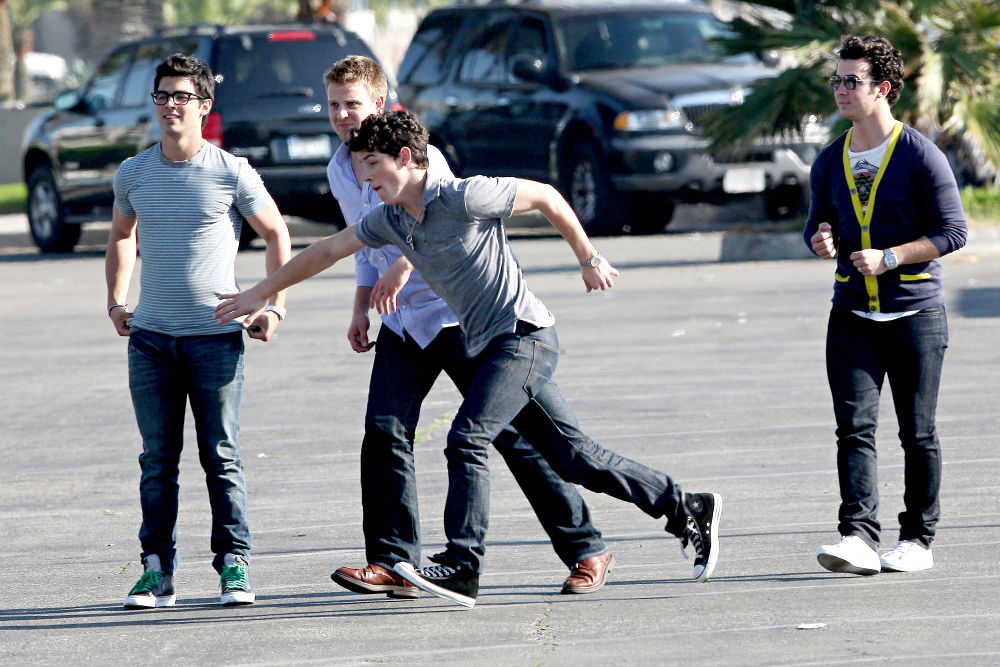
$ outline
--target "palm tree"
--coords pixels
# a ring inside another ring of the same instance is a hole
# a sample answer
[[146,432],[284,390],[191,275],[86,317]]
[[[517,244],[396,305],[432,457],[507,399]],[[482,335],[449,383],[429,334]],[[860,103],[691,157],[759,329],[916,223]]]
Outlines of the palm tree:
[[13,35],[8,0],[0,0],[0,106],[7,106],[13,103],[15,98],[14,81],[14,74],[10,64],[14,57]]
[[91,28],[92,60],[95,62],[120,43],[149,35],[164,24],[164,0],[91,0],[92,13]]
[[833,107],[826,78],[836,67],[835,51],[844,33],[883,35],[902,51],[906,68],[904,94],[894,108],[895,115],[915,127],[964,163],[972,166],[987,161],[1000,167],[1000,4],[993,0],[764,0],[732,22],[734,36],[721,44],[730,54],[776,50],[791,51],[797,64],[774,78],[757,83],[743,105],[722,110],[708,119],[704,128],[716,148],[748,146],[758,139],[774,133],[800,133],[810,115]]

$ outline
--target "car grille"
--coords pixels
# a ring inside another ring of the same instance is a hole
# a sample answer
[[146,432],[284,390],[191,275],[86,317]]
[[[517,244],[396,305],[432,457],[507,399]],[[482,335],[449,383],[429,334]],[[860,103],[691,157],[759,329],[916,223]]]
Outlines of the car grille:
[[696,105],[684,106],[682,110],[687,118],[693,123],[697,125],[702,117],[709,112],[718,109],[722,108],[729,105],[717,104],[700,104]]

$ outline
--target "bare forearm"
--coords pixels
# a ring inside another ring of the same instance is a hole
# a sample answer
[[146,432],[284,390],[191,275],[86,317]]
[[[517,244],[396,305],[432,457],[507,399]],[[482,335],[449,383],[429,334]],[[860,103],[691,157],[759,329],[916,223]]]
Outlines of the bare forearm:
[[253,288],[260,296],[269,297],[311,277],[334,265],[338,261],[351,255],[362,247],[355,235],[352,226],[336,234],[317,241],[295,256],[260,283]]
[[373,288],[369,286],[358,285],[356,289],[353,308],[353,312],[355,315],[360,314],[367,314],[370,304],[371,295]]
[[891,248],[896,257],[900,265],[925,262],[940,257],[940,253],[936,246],[925,236],[913,241]]
[[[267,275],[273,275],[291,260],[291,246],[287,228],[283,228],[282,232],[273,233],[272,238],[266,238],[266,253],[265,260]],[[286,291],[282,290],[275,295],[270,302],[274,305],[284,308]]]

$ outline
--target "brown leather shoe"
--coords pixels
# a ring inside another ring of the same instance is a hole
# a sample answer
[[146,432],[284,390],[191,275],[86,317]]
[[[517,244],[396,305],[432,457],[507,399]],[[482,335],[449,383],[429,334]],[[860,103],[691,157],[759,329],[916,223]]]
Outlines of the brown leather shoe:
[[611,571],[614,565],[613,555],[608,551],[601,555],[589,558],[575,564],[569,576],[565,581],[561,593],[566,594],[583,594],[595,592],[604,585],[607,573]]
[[362,569],[357,569],[345,567],[338,568],[331,576],[332,580],[342,586],[354,592],[368,594],[386,593],[389,597],[405,599],[413,599],[418,597],[420,592],[417,587],[394,572],[376,564],[370,564]]

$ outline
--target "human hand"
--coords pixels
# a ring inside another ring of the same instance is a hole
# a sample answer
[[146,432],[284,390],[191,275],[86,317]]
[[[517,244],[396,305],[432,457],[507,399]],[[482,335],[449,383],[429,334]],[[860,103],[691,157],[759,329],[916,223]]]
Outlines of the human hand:
[[366,313],[355,313],[348,330],[347,336],[350,346],[355,352],[362,353],[369,351],[374,347],[375,342],[368,339],[368,332],[370,324],[370,320]]
[[[280,323],[281,319],[272,311],[264,311],[253,319],[247,318],[245,324],[249,337],[262,340],[264,342],[268,342]],[[252,323],[246,327],[246,322]]]
[[127,337],[130,336],[130,327],[127,322],[133,316],[133,312],[122,306],[118,306],[110,309],[108,314],[119,336]]
[[817,232],[811,237],[810,241],[813,252],[818,256],[825,259],[835,258],[837,252],[832,233],[832,228],[830,224],[824,222],[819,224]]
[[396,296],[408,281],[414,267],[404,258],[399,258],[383,276],[379,278],[372,290],[370,304],[379,314],[390,314],[396,312],[397,308]]
[[609,263],[606,259],[604,259],[595,267],[584,267],[582,270],[582,277],[588,293],[595,290],[602,290],[610,289],[614,284],[614,278],[620,275],[619,270]]
[[862,275],[869,276],[876,276],[885,272],[888,269],[884,263],[884,254],[882,250],[876,249],[865,249],[852,253],[849,257],[855,267]]
[[239,293],[223,294],[218,296],[221,302],[214,311],[214,316],[218,324],[224,324],[244,315],[249,316],[245,319],[250,322],[256,322],[266,305],[266,297],[257,295],[253,288]]

